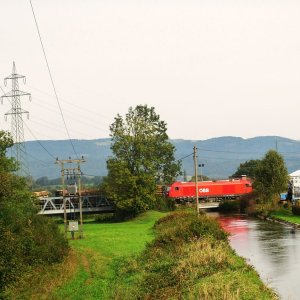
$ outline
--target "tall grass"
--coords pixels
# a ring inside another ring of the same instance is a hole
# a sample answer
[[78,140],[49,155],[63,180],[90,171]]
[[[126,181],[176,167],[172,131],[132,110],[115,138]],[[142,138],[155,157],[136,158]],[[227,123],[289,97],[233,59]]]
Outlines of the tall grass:
[[145,251],[136,259],[130,258],[117,264],[113,293],[110,299],[277,299],[276,295],[262,284],[257,273],[232,251],[228,243],[226,234],[221,230],[216,221],[204,215],[196,217],[194,213],[186,212],[172,213],[155,223],[156,237],[147,247]]

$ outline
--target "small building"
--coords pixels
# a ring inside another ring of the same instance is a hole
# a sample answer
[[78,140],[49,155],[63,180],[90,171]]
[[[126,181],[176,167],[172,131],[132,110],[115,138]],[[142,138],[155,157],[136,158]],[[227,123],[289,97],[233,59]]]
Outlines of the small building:
[[298,170],[289,174],[291,182],[292,183],[294,187],[300,187],[300,170]]
[[292,188],[293,199],[300,199],[300,170],[296,170],[298,171],[292,172],[293,173],[289,174],[290,178],[290,181]]

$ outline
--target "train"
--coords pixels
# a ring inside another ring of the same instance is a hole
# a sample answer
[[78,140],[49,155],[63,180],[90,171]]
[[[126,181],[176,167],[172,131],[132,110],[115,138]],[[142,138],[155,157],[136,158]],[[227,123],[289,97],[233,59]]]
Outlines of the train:
[[[253,189],[251,180],[244,176],[239,179],[235,179],[207,181],[198,181],[198,194],[199,200],[213,200],[236,199],[245,194],[251,193]],[[167,188],[166,195],[169,198],[174,199],[177,203],[184,202],[189,202],[193,201],[196,197],[196,193],[195,182],[175,182]]]

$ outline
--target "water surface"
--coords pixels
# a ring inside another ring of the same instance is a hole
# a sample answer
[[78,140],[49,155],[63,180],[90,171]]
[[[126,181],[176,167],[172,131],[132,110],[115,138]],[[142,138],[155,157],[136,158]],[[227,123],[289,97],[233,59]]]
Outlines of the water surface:
[[276,290],[282,299],[286,299],[293,300],[300,299],[300,232],[296,230],[294,234],[290,226],[283,225],[276,223],[250,218],[243,215],[217,215],[218,218],[224,230],[230,233],[230,241],[232,248],[236,250],[237,254],[246,258],[248,263],[254,266],[260,275],[262,279],[267,285]]

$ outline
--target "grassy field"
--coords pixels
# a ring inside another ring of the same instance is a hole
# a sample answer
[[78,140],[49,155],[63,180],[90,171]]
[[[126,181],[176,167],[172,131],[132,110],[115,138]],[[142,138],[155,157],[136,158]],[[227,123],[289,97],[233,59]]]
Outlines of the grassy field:
[[271,217],[272,217],[285,221],[290,222],[296,224],[300,224],[300,216],[294,215],[292,214],[291,209],[281,209],[276,211],[275,211],[271,213]]
[[69,240],[72,251],[63,264],[57,265],[52,268],[45,270],[41,268],[34,270],[8,291],[8,298],[23,299],[109,299],[111,294],[111,284],[114,279],[116,262],[132,255],[139,255],[145,248],[146,244],[154,238],[153,228],[154,222],[165,214],[152,211],[131,221],[120,223],[95,223],[88,220],[84,225],[84,239]]
[[[85,239],[70,241],[72,251],[63,264],[54,266],[46,270],[41,269],[35,270],[9,291],[8,295],[14,299],[131,299],[232,299],[276,299],[276,295],[263,284],[252,267],[248,266],[243,259],[235,255],[228,243],[226,235],[218,226],[216,222],[204,216],[197,218],[189,212],[180,212],[170,215],[153,211],[145,214],[133,220],[122,223],[85,223],[84,228]],[[158,218],[158,223],[153,227]]]
[[152,228],[156,220],[164,215],[158,212],[151,212],[131,221],[124,223],[106,223],[102,224],[92,223],[88,223],[84,225],[85,239],[71,241],[71,246],[79,255],[79,259],[78,263],[79,269],[73,278],[61,288],[54,293],[53,297],[59,299],[109,299],[111,294],[111,289],[115,276],[115,266],[120,259],[124,259],[132,255],[138,255],[145,247],[147,242],[150,242],[154,237]]

